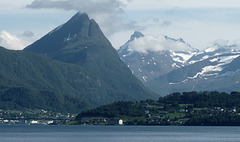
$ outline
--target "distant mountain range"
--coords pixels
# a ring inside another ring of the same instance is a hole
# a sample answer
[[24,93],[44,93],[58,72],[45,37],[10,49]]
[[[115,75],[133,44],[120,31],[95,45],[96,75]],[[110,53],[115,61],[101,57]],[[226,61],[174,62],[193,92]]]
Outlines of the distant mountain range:
[[[175,39],[165,36],[159,37],[162,39],[155,39],[158,40],[162,40],[164,41],[163,45],[165,43],[169,43],[173,45],[185,46],[188,49],[184,51],[178,50],[167,50],[163,49],[163,50],[154,51],[154,49],[150,48],[145,48],[147,53],[139,52],[136,48],[140,49],[145,47],[135,47],[135,49],[131,48],[133,42],[141,42],[139,39],[146,37],[141,33],[139,32],[135,32],[131,37],[130,40],[118,49],[118,53],[120,57],[128,66],[132,71],[133,74],[137,77],[144,83],[151,81],[160,76],[170,72],[171,71],[185,66],[186,65],[188,60],[195,54],[197,54],[198,50],[193,48],[182,39]],[[158,48],[158,45],[156,45],[156,48]],[[179,47],[175,47],[176,49]],[[148,43],[145,44],[149,44],[149,41]]]
[[[202,51],[193,48],[187,43],[182,39],[174,39],[166,36],[162,36],[160,40],[165,39],[163,40],[169,44],[163,43],[154,43],[156,44],[171,45],[162,50],[157,50],[153,51],[150,46],[149,48],[141,47],[136,47],[136,45],[142,45],[136,42],[147,42],[143,39],[145,36],[139,32],[135,32],[131,37],[131,38],[125,45],[121,46],[118,52],[120,57],[128,66],[132,71],[132,73],[142,81],[149,88],[155,92],[161,95],[166,95],[173,92],[196,91],[225,91],[229,92],[234,91],[239,91],[240,89],[239,85],[240,77],[240,67],[239,63],[240,57],[240,46],[236,44],[230,44],[226,45],[218,43],[215,44]],[[161,48],[160,45],[149,44],[156,47]],[[144,49],[148,52],[142,52],[138,49]],[[184,50],[182,50],[182,46],[185,46]],[[171,47],[173,44],[175,48]]]
[[25,51],[11,51],[0,47],[0,81],[0,107],[6,109],[26,108],[35,109],[44,109],[57,111],[76,112],[89,108],[98,106],[116,101],[125,100],[133,100],[135,101],[150,98],[154,99],[159,96],[146,88],[131,72],[128,68],[120,59],[116,51],[108,40],[104,35],[96,22],[88,17],[87,13],[76,13],[71,19],[64,24],[56,28],[34,43],[23,50]]

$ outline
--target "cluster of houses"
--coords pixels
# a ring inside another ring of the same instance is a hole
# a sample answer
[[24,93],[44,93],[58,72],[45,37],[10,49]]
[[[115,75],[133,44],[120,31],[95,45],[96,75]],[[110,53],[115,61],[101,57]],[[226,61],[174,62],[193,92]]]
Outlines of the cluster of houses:
[[145,114],[146,122],[159,122],[161,121],[174,122],[176,125],[177,123],[181,125],[186,119],[184,118],[188,118],[187,114],[189,113],[193,114],[206,113],[210,115],[217,113],[230,113],[236,115],[240,115],[239,109],[235,108],[224,108],[220,107],[204,108],[193,108],[193,106],[187,104],[182,106],[175,109],[166,109],[162,106],[157,106],[153,107],[150,105],[146,103],[145,106]]
[[46,125],[59,124],[63,124],[70,121],[71,120],[75,119],[75,117],[73,114],[67,113],[65,114],[53,112],[45,110],[37,110],[29,112],[23,112],[7,110],[0,110],[0,124],[21,124],[40,125]]
[[43,120],[39,121],[35,120],[29,120],[31,121],[27,120],[10,120],[4,119],[6,120],[0,120],[0,124],[22,124],[37,125],[49,125],[54,124],[54,120]]
[[111,125],[124,125],[124,123],[122,119],[116,119],[118,118],[112,119],[105,118],[99,117],[85,117],[81,119],[80,123],[84,125],[89,124],[96,124]]

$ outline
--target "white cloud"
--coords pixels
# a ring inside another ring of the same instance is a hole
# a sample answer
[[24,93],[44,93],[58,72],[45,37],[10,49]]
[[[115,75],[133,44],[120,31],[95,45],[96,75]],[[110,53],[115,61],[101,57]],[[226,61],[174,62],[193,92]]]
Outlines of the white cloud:
[[29,44],[18,37],[13,35],[12,35],[6,31],[2,31],[0,34],[0,46],[2,46],[8,49],[13,50],[21,50],[25,48],[25,47]]
[[91,18],[95,19],[102,29],[105,34],[107,35],[111,35],[117,32],[124,30],[134,29],[137,28],[136,23],[133,21],[129,21],[125,22],[122,17],[123,12],[124,14],[124,9],[126,1],[125,2],[118,0],[100,0],[102,1],[96,0],[89,0],[85,1],[81,0],[34,0],[32,3],[26,6],[27,8],[38,9],[61,9],[69,11],[75,10],[74,11],[86,12]]
[[[95,19],[105,34],[111,41],[113,45],[117,48],[126,42],[133,31],[138,30],[154,36],[161,35],[166,35],[177,38],[182,38],[190,43],[194,48],[205,49],[213,40],[220,39],[233,40],[239,38],[239,34],[238,30],[240,27],[239,9],[240,5],[240,0],[147,0],[149,1],[143,0],[23,0],[19,1],[11,0],[3,1],[0,0],[0,7],[1,11],[0,15],[2,20],[0,24],[0,31],[5,30],[16,35],[21,35],[24,29],[30,29],[35,33],[33,41],[39,38],[54,28],[68,20],[76,11],[87,12],[91,18]],[[30,39],[22,36],[21,36],[25,41]],[[28,8],[23,8],[27,6]]]
[[131,0],[129,3],[128,1],[127,10],[133,11],[131,10],[144,10],[163,9],[167,9],[176,7],[181,8],[227,8],[231,7],[239,8],[240,6],[240,1],[238,0],[148,0],[146,3],[146,0]]
[[21,36],[25,37],[30,38],[34,36],[34,33],[32,31],[26,30],[26,32],[25,30]]
[[223,47],[229,48],[230,45],[231,49],[238,49],[239,51],[240,47],[240,39],[234,40],[228,40],[222,39],[218,39],[212,42],[212,46],[217,45]]
[[134,40],[131,44],[130,42],[129,48],[134,51],[140,52],[145,54],[149,52],[147,51],[151,51],[158,52],[167,50],[180,51],[187,51],[191,50],[191,47],[187,44],[183,42],[177,40],[173,40],[166,38],[163,36],[154,37],[152,36],[147,35],[141,38],[135,39]]
[[118,0],[100,0],[102,1],[94,0],[83,1],[81,0],[36,0],[31,3],[31,4],[26,6],[26,7],[35,9],[48,8],[54,8],[68,10],[73,10],[90,13],[118,13],[123,11],[122,8],[124,5],[123,3]]

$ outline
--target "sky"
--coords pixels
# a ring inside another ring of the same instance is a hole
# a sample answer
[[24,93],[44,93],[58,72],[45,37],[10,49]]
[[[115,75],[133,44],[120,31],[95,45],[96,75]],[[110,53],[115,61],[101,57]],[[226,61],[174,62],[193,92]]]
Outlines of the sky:
[[42,37],[56,27],[64,23],[68,20],[78,11],[86,13],[99,24],[104,33],[116,49],[117,49],[126,42],[135,31],[139,31],[148,36],[154,37],[165,36],[165,35],[176,39],[181,38],[193,47],[201,50],[206,48],[215,42],[223,39],[227,43],[233,43],[240,40],[240,0],[146,0],[63,0],[0,0],[0,45],[9,49],[20,50]]

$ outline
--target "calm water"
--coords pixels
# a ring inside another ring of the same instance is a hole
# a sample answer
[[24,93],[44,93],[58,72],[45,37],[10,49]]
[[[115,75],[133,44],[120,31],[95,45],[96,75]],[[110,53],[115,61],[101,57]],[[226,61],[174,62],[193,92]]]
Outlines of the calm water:
[[56,126],[24,125],[0,125],[0,142],[240,142],[240,127],[179,127],[171,126],[167,127],[163,126],[103,126]]

